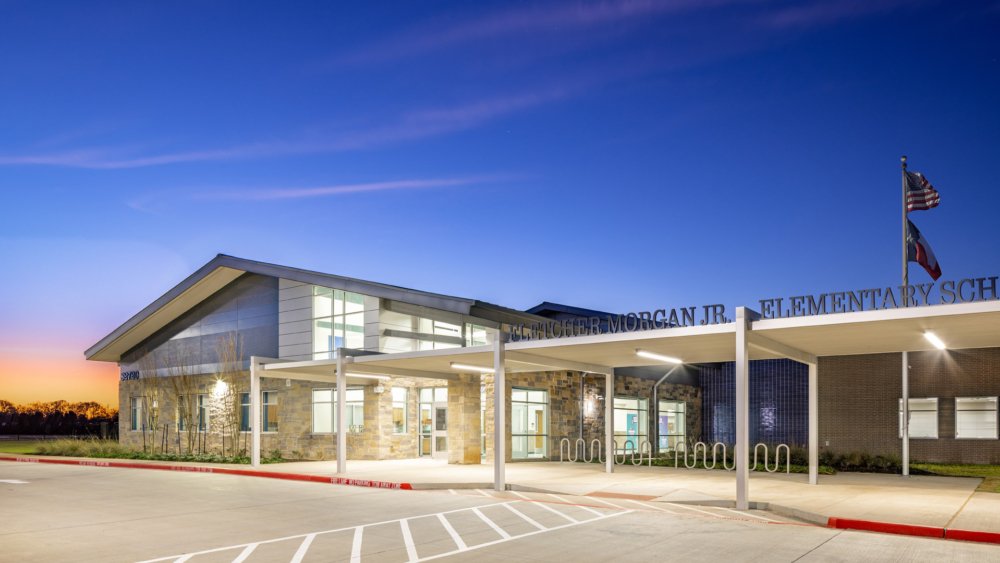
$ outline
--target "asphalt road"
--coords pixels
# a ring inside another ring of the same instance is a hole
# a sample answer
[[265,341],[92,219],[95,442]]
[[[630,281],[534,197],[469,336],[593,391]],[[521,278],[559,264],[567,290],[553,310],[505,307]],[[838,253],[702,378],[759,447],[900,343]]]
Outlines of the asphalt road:
[[642,561],[676,559],[687,561],[1000,561],[1000,546],[833,530],[800,523],[765,512],[742,513],[722,508],[695,507],[626,499],[473,490],[424,492],[383,490],[223,475],[0,462],[0,561],[392,561],[453,560],[502,561]]

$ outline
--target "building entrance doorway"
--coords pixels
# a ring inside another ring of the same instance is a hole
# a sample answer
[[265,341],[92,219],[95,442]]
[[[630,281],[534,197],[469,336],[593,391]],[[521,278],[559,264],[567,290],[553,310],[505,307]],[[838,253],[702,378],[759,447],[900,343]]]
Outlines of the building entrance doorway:
[[448,448],[447,427],[448,423],[447,388],[440,387],[438,388],[425,388],[420,390],[420,435],[419,440],[421,456],[428,456],[438,459],[448,459]]

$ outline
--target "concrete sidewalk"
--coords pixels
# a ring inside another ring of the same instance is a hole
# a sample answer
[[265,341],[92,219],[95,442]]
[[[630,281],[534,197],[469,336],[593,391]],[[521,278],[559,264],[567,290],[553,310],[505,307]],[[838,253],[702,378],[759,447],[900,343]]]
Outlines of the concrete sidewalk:
[[[969,478],[847,473],[820,477],[820,485],[808,485],[807,475],[752,472],[750,484],[751,501],[794,510],[816,523],[836,518],[964,530],[1000,534],[1000,494],[975,492],[981,479]],[[615,473],[607,475],[599,464],[544,462],[507,463],[506,480],[512,489],[595,496],[625,496],[645,500],[715,504],[729,504],[735,500],[735,473],[725,471],[624,465],[615,467]],[[492,465],[452,465],[440,460],[422,459],[348,462],[348,473],[336,475],[336,463],[331,461],[293,462],[263,465],[257,470],[238,465],[124,460],[79,459],[85,465],[102,465],[109,462],[184,471],[216,470],[244,474],[277,474],[291,478],[372,486],[401,485],[405,488],[426,489],[492,488]],[[5,458],[41,458],[37,456],[0,455]],[[72,463],[74,458],[52,458]]]

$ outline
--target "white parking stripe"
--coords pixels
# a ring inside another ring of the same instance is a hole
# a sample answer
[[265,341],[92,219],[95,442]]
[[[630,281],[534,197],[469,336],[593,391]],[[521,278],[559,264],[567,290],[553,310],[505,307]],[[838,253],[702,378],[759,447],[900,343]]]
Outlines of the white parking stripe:
[[549,511],[558,515],[570,521],[574,523],[580,522],[572,517],[543,503],[537,503],[537,507],[538,506]]
[[437,517],[443,526],[452,538],[459,550],[464,550],[468,548],[462,539],[444,515],[445,514],[437,514]]
[[478,508],[473,508],[472,511],[475,514],[482,520],[495,530],[504,539],[510,539],[511,537],[506,531],[501,528],[495,523],[481,512]]
[[28,482],[26,481],[14,479],[0,479],[0,483],[13,484],[28,484]]
[[174,563],[183,563],[191,558],[193,554],[189,554],[178,557],[174,561]]
[[604,514],[590,507],[584,505],[578,504],[573,504],[573,506],[577,506],[576,507],[589,512],[595,515],[596,516],[603,516]]
[[456,490],[454,489],[448,489],[449,493],[453,495],[457,495],[458,494]]
[[679,504],[675,503],[671,503],[671,506],[684,509],[689,510],[710,516],[717,518],[723,517],[722,515],[708,511],[696,508],[689,505]]
[[511,490],[510,493],[519,497],[525,500],[533,500],[529,497],[519,492]]
[[234,559],[232,563],[241,563],[246,560],[259,544],[255,543],[249,545]]
[[407,520],[400,520],[400,525],[405,546],[407,551],[408,561],[414,561],[418,559],[417,553]]
[[564,498],[554,494],[549,493],[549,496],[553,497],[555,499],[560,502],[567,503],[568,505],[569,501]]
[[[581,525],[588,523],[633,513],[635,511],[625,509],[620,512],[612,513],[580,523],[569,523],[544,530],[538,530],[519,535],[514,539],[518,539],[570,527]],[[419,560],[421,562],[447,557],[461,553],[488,547],[502,543],[507,540],[501,539],[484,543],[462,550],[461,549],[426,557]]]
[[744,512],[735,510],[725,507],[713,507],[718,509],[727,511],[741,516],[753,518],[769,522],[781,522],[776,520],[753,514],[748,512]]
[[360,563],[361,559],[362,536],[364,527],[359,525],[354,532],[352,543],[351,563]]
[[301,563],[301,562],[308,550],[316,534],[310,534],[305,537],[291,560],[291,563]]
[[660,506],[629,499],[621,499],[627,502],[629,502],[645,508],[669,513],[674,515],[678,515],[679,513]]
[[533,519],[524,514],[509,504],[502,505],[513,513],[526,521],[537,528],[541,530],[545,530],[547,528]]
[[586,498],[593,501],[610,506],[616,509],[620,509],[621,510],[626,508],[622,506],[596,497],[588,496]]
[[475,491],[481,495],[489,498],[493,498],[493,495],[492,495],[481,489],[475,489]]

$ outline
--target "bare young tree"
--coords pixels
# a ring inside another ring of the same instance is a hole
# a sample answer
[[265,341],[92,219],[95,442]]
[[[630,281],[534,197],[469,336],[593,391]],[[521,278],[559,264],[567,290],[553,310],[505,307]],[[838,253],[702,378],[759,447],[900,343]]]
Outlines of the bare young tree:
[[178,446],[178,453],[194,453],[198,435],[197,396],[199,392],[198,379],[192,372],[190,366],[184,364],[183,358],[175,357],[169,363],[169,385],[176,402],[176,422]]
[[241,452],[240,446],[241,398],[246,386],[247,376],[243,368],[243,354],[242,341],[236,333],[230,332],[218,342],[218,368],[212,403],[212,419],[218,422],[215,430],[221,434],[222,450],[223,455],[235,456],[245,453],[245,446]]
[[138,362],[140,394],[142,406],[142,419],[140,423],[143,439],[143,451],[147,453],[155,452],[156,448],[160,419],[161,406],[165,397],[165,386],[163,378],[157,373],[158,365],[155,355],[152,351],[145,351]]

